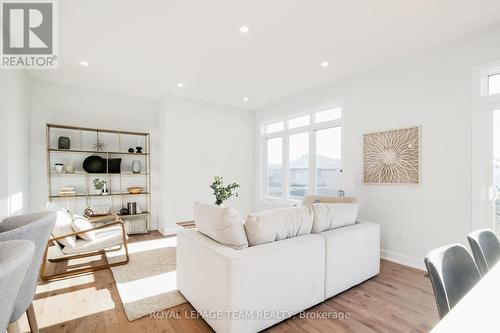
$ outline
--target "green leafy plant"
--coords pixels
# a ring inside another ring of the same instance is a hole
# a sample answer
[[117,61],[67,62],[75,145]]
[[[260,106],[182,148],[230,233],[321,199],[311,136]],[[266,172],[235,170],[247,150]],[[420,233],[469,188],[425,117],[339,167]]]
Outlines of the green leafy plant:
[[210,186],[211,189],[213,189],[213,193],[216,199],[215,204],[218,205],[222,205],[224,201],[228,199],[233,196],[238,197],[237,189],[241,186],[238,183],[234,182],[225,186],[224,185],[223,177],[218,176],[214,176],[214,182]]
[[93,180],[93,183],[96,190],[101,190],[103,189],[106,182],[107,181],[103,180],[102,181],[97,178]]

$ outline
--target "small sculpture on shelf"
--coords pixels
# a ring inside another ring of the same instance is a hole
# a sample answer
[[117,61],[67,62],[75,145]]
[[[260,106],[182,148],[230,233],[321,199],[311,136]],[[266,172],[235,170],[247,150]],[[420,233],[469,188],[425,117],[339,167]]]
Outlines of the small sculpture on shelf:
[[137,150],[136,153],[142,153],[142,151],[143,147],[141,146],[140,139],[138,139],[136,149]]
[[97,139],[95,143],[92,146],[93,149],[97,152],[103,152],[105,148],[105,143],[98,139]]
[[58,139],[58,149],[70,149],[70,138],[65,136],[60,136]]
[[130,153],[134,153],[134,148],[129,148],[128,151]]

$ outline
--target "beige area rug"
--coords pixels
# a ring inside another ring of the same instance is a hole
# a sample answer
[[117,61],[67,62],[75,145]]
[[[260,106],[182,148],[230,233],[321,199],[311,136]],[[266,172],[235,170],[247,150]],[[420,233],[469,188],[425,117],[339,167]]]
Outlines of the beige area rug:
[[[176,237],[164,238],[128,243],[130,262],[125,265],[116,266],[111,268],[121,300],[127,316],[130,321],[149,315],[154,312],[159,311],[187,302],[177,289],[176,280]],[[124,260],[124,249],[120,251],[111,252],[106,254],[109,263]]]

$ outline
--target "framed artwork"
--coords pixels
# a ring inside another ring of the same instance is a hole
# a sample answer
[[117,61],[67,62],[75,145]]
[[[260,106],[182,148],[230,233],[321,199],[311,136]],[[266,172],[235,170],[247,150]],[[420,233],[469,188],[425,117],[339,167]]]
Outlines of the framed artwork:
[[405,128],[365,134],[363,139],[364,143],[363,149],[364,169],[364,183],[381,184],[420,184],[420,127]]

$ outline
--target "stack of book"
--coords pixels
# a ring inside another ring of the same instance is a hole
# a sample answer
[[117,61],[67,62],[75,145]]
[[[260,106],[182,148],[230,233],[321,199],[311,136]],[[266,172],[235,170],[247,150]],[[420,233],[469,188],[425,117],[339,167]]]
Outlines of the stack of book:
[[76,191],[75,187],[61,187],[59,193],[60,196],[74,196],[76,195]]

